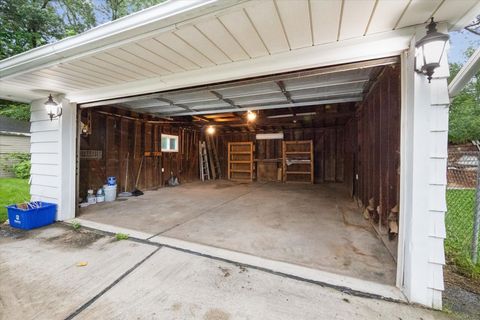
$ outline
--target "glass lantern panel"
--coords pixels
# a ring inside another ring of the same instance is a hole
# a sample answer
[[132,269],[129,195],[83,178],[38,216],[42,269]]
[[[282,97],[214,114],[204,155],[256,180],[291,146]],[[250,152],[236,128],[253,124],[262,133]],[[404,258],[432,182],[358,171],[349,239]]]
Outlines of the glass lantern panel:
[[434,42],[430,42],[423,45],[423,52],[425,59],[425,63],[428,64],[435,63],[439,63],[442,55],[445,44],[445,42],[443,41],[432,41]]

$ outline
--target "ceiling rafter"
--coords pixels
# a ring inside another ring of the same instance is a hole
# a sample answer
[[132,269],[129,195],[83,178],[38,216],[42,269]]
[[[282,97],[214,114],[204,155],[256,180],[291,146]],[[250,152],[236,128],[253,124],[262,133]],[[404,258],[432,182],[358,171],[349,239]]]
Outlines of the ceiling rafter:
[[231,107],[236,108],[240,108],[240,106],[236,105],[231,99],[225,98],[219,93],[217,91],[211,90],[210,89],[210,93],[211,93],[217,97],[220,100],[230,105]]
[[196,113],[196,111],[185,105],[176,103],[169,99],[168,99],[161,97],[157,97],[156,100],[167,103],[172,107],[176,107],[181,108],[187,111],[191,112]]

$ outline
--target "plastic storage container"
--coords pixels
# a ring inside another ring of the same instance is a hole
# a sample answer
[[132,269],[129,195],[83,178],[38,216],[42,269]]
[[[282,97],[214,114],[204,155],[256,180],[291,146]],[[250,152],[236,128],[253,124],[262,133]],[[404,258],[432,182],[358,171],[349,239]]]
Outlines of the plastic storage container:
[[105,185],[104,188],[105,198],[105,202],[110,202],[115,201],[117,193],[117,185],[111,186]]
[[57,209],[57,205],[55,204],[43,202],[35,202],[35,204],[38,204],[38,207],[31,207],[30,205],[28,209],[20,209],[16,207],[16,205],[7,206],[8,216],[9,222],[11,227],[28,230],[40,227],[47,225],[52,224],[55,220]]

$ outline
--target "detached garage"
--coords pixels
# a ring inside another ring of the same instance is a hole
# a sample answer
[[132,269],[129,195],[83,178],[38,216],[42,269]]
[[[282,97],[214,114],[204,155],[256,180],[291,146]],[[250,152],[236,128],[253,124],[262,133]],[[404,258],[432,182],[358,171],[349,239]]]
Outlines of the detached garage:
[[[441,309],[444,257],[443,253],[448,116],[448,65],[445,51],[448,31],[460,29],[475,17],[480,8],[478,0],[414,1],[228,1],[170,1],[80,34],[0,62],[1,98],[31,102],[32,199],[58,203],[57,221],[79,219],[84,225],[109,231],[129,233],[133,237],[306,280],[391,299],[405,300]],[[88,190],[103,187],[108,177],[116,177],[116,193],[136,191],[134,196],[88,206],[83,205]],[[428,45],[434,30],[438,30],[440,43],[433,52]]]
[[[86,198],[88,189],[96,190],[102,187],[108,176],[116,176],[119,193],[142,189],[144,196],[119,198],[117,202],[92,205],[78,210],[80,219],[141,231],[156,236],[164,236],[278,260],[391,285],[395,284],[398,229],[400,122],[400,59],[395,57],[186,89],[92,103],[80,104],[78,117],[81,121],[79,181],[79,203]],[[176,178],[182,186],[169,190],[163,189]]]

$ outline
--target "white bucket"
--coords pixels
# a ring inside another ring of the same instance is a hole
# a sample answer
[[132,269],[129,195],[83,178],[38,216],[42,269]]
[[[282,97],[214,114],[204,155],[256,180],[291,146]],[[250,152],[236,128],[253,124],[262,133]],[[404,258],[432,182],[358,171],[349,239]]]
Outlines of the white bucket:
[[105,198],[105,202],[110,202],[115,201],[117,194],[117,185],[113,185],[115,186],[104,186]]

